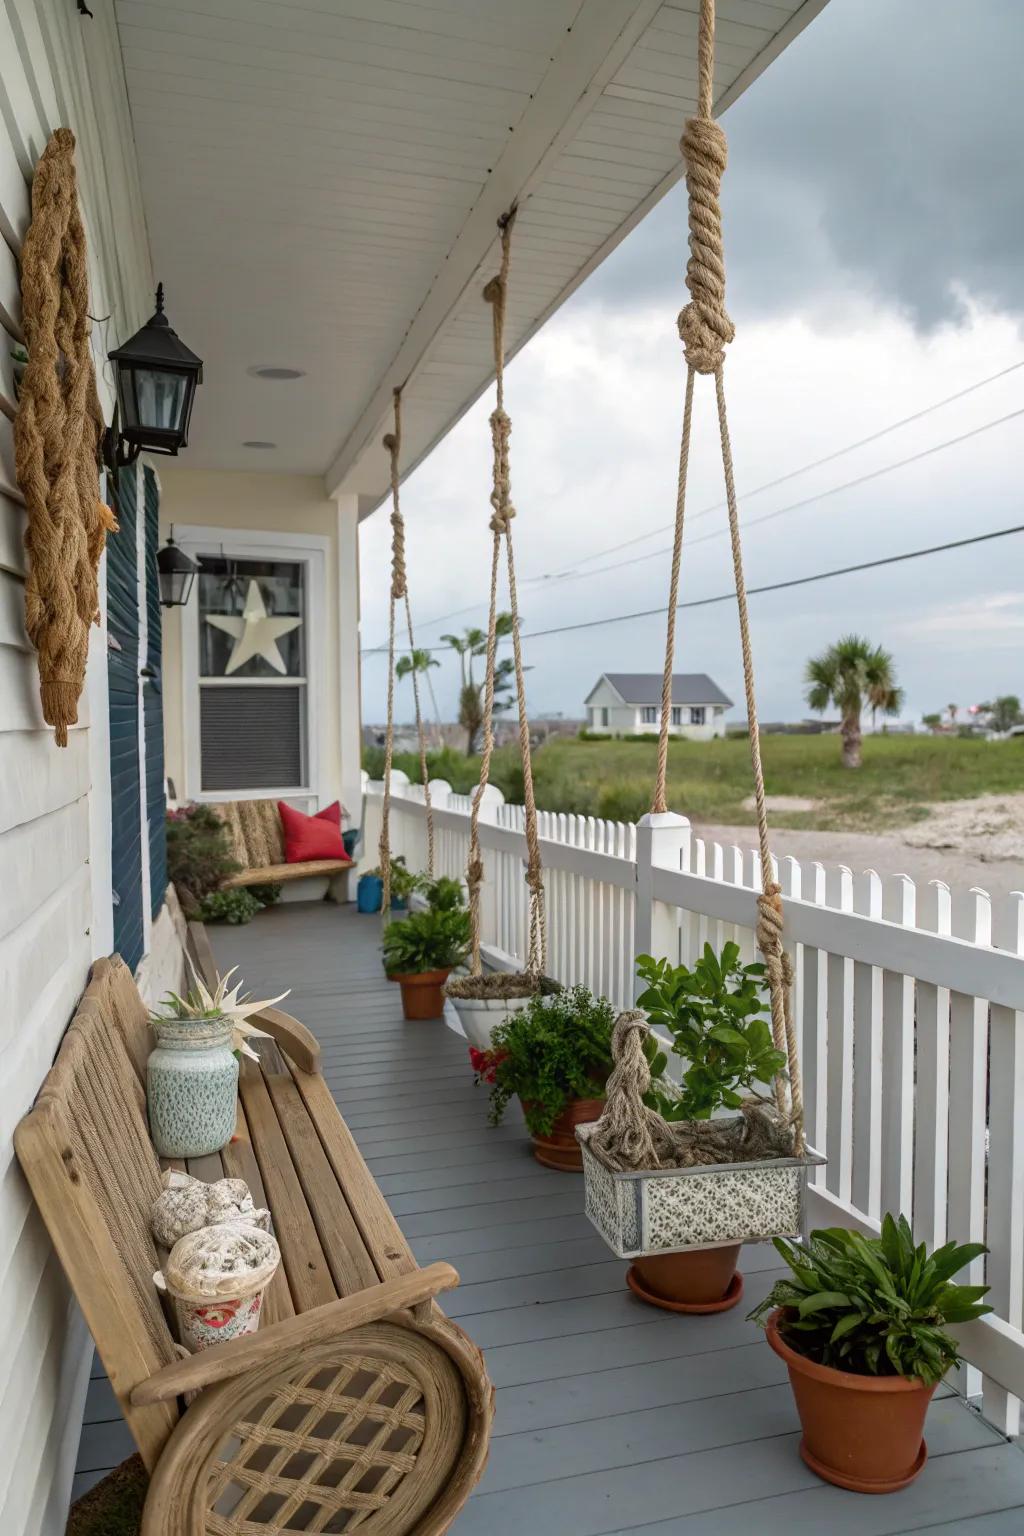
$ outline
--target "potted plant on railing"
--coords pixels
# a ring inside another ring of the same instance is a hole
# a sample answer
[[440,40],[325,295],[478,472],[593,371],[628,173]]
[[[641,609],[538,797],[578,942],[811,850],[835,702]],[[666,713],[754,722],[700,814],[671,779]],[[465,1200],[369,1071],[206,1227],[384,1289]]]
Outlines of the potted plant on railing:
[[[640,1299],[674,1312],[724,1311],[740,1301],[743,1283],[735,1266],[743,1241],[800,1232],[802,1194],[808,1164],[821,1159],[797,1151],[793,1122],[759,1086],[777,1083],[786,1066],[785,1054],[774,1046],[762,964],[741,965],[739,945],[729,942],[718,957],[708,944],[693,969],[643,955],[637,958],[638,975],[647,985],[638,1000],[638,1011],[621,1015],[612,1047],[618,1067],[614,1098],[600,1124],[582,1129],[587,1213],[617,1254],[634,1259],[626,1281]],[[650,1026],[669,1032],[672,1052],[685,1062],[681,1083],[650,1080]]]
[[[529,997],[524,1008],[496,1026],[489,1051],[471,1049],[470,1055],[479,1080],[490,1084],[490,1122],[499,1124],[512,1097],[520,1099],[538,1163],[557,1170],[580,1170],[581,1156],[574,1132],[577,1124],[596,1119],[602,1110],[605,1084],[612,1067],[611,1038],[616,1013],[606,998],[597,998],[582,984],[547,996]],[[655,1063],[659,1071],[665,1060]]]
[[264,1034],[247,1020],[280,1002],[288,993],[260,1002],[240,995],[241,982],[229,988],[234,969],[218,979],[211,992],[189,962],[195,986],[183,997],[171,992],[149,1018],[158,1042],[147,1060],[147,1104],[153,1142],[160,1156],[175,1158],[199,1157],[221,1150],[235,1133],[240,1054],[256,1058],[247,1038]]
[[388,979],[400,983],[404,1017],[408,1020],[424,1020],[441,1017],[444,1006],[442,987],[452,970],[464,960],[469,942],[469,913],[461,907],[440,910],[429,907],[425,910],[412,912],[401,921],[389,923],[382,940],[384,966]]
[[786,1364],[803,1430],[800,1453],[809,1467],[827,1481],[857,1492],[885,1493],[903,1488],[920,1473],[928,1456],[922,1433],[928,1405],[939,1381],[960,1360],[955,1340],[945,1331],[948,1326],[971,1321],[993,1310],[979,1301],[989,1287],[982,1285],[954,1285],[951,1277],[986,1250],[982,1244],[948,1244],[929,1255],[924,1244],[916,1245],[905,1217],[884,1216],[880,1238],[840,1228],[813,1231],[806,1246],[775,1239],[775,1245],[793,1274],[777,1283],[751,1317],[765,1326],[770,1345]]

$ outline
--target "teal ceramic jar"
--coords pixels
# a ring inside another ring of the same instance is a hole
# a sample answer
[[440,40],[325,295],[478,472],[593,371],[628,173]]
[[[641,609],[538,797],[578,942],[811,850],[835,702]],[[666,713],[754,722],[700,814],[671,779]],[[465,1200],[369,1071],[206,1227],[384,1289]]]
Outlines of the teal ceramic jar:
[[232,1025],[229,1019],[186,1019],[167,1018],[154,1020],[157,1044],[147,1060],[147,1097],[151,1134],[159,1156],[179,1158],[198,1157],[218,1151],[229,1142],[236,1128],[238,1061],[231,1048]]

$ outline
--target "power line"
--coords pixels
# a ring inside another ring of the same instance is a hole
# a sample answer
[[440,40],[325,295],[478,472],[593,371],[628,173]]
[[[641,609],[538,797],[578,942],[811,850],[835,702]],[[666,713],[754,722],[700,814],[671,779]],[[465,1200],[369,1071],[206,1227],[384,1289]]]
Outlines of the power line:
[[[847,575],[905,562],[999,539],[1024,532],[1024,523],[941,544],[777,582],[747,588],[748,597],[802,586]],[[523,633],[522,639],[540,638],[645,618],[665,615],[668,610],[666,606],[605,617]],[[677,610],[699,608],[735,600],[735,591],[679,603]],[[387,654],[387,647],[366,648],[363,655]],[[452,651],[451,646],[422,647],[432,653]]]
[[[896,461],[824,491],[814,494],[752,519],[745,519],[743,523],[744,530],[772,520],[859,486],[957,445],[1024,415],[1024,407],[954,437],[942,441],[903,459]],[[564,575],[553,573],[528,579],[539,582],[556,581],[560,584],[618,571],[631,566],[661,557],[671,552],[671,546],[663,546],[653,551],[589,571],[579,571],[574,568],[567,568]],[[479,610],[482,604],[475,603],[434,618],[420,621],[420,628],[424,629]],[[709,540],[725,536],[726,529],[717,529],[712,532],[686,540],[686,549]],[[874,435],[878,438],[898,426],[914,420],[949,402],[944,400]],[[972,386],[961,394],[966,393],[1023,366],[1022,361]],[[689,516],[688,522],[692,523],[698,517],[719,509],[725,503],[717,503]],[[641,540],[639,538],[600,552],[606,554]],[[769,484],[779,484],[783,480],[792,478],[805,471],[797,470]],[[840,450],[817,463],[821,465],[849,450]],[[743,499],[770,487],[766,485],[744,494]],[[871,442],[874,438],[866,438],[861,443]],[[373,652],[383,647],[372,647]],[[818,466],[809,464],[806,469]],[[951,395],[950,401],[959,397]],[[650,533],[640,538],[650,537]],[[665,531],[659,529],[652,532]],[[670,528],[671,524],[663,526]]]
[[[964,397],[1024,367],[1023,359],[891,424],[809,463],[743,493],[744,502],[755,496],[832,462],[927,416],[935,411]],[[523,581],[542,581],[554,579],[574,571],[591,561],[633,546],[649,538],[672,529],[673,523],[668,523],[586,556],[559,570],[535,576],[523,576]],[[726,501],[718,501],[689,515],[690,522],[726,507]]]
[[[743,532],[752,528],[852,489],[957,445],[1024,415],[1024,407],[957,436],[938,443],[905,458],[864,474],[841,484],[758,516],[743,521]],[[560,579],[560,584],[624,569],[671,553],[671,546],[665,546],[653,551],[592,570],[570,574]],[[684,550],[707,541],[726,536],[728,529],[721,528],[685,541]]]

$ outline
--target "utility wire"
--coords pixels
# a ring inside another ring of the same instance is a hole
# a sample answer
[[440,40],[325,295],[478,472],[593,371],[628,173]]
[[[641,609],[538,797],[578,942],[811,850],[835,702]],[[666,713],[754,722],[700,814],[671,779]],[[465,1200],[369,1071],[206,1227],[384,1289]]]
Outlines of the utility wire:
[[[1023,359],[938,401],[820,458],[744,492],[744,501],[830,463],[923,418],[944,407],[1024,367]],[[580,558],[570,566],[534,577],[524,576],[523,581],[545,581],[565,575],[592,561],[635,545],[673,528],[673,523],[668,523]],[[726,501],[719,501],[688,515],[689,523],[726,507]]]
[[[907,457],[866,473],[851,480],[754,518],[743,520],[744,531],[756,526],[862,485],[894,471],[920,461],[946,449],[964,442],[1024,415],[1024,407],[954,437],[949,438]],[[607,573],[611,571],[617,572],[627,567],[661,557],[671,552],[670,546],[663,546],[653,551],[592,570],[580,571],[574,567],[566,569],[565,574],[553,573],[531,578],[521,578],[544,583],[557,581],[561,584]],[[424,629],[479,610],[481,603],[475,603],[426,621],[421,621],[420,629]],[[726,529],[718,529],[685,541],[684,551],[708,540],[725,536]],[[948,401],[943,401],[918,413],[873,435],[878,438],[898,426],[917,419]],[[720,508],[725,503],[717,503],[712,507],[708,507],[690,517],[690,521]],[[804,470],[796,470],[770,484],[775,485],[801,474]],[[1000,377],[1016,368],[1024,366],[1023,362],[1014,365],[991,378]],[[850,450],[840,450],[817,463],[821,464]],[[605,554],[627,546],[623,544],[601,552]],[[766,485],[744,495],[752,495],[770,487]],[[976,389],[990,380],[984,380],[969,388]],[[866,438],[861,443],[871,442],[874,438]],[[626,543],[639,542],[637,538]],[[809,464],[806,469],[818,466]],[[374,652],[382,647],[373,647]],[[640,537],[646,538],[649,534]],[[958,397],[952,396],[950,400]],[[850,447],[861,446],[857,444]]]
[[[758,595],[802,586],[847,575],[914,560],[932,555],[992,541],[1024,532],[1024,523],[941,544],[777,582],[748,587],[748,595]],[[663,606],[522,633],[522,639],[540,638],[667,614],[667,606]],[[735,591],[730,591],[712,596],[690,600],[677,604],[677,610],[706,607],[735,599]],[[363,655],[386,654],[387,646],[364,649]],[[452,651],[451,646],[420,647],[431,653]]]

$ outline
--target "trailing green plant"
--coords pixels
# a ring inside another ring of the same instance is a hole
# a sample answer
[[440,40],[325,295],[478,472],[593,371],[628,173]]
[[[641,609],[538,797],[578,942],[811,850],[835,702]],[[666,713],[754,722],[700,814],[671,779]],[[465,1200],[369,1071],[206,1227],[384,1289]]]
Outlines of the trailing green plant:
[[211,891],[200,902],[199,911],[202,922],[246,925],[262,908],[262,904],[245,886]]
[[456,967],[464,960],[470,941],[470,918],[466,908],[443,910],[427,908],[390,923],[384,933],[382,943],[385,970],[388,975],[417,974]]
[[755,1083],[769,1084],[786,1065],[785,1054],[775,1048],[771,1030],[763,1015],[771,1013],[765,997],[764,966],[760,964],[741,965],[739,945],[728,941],[718,957],[708,943],[693,969],[643,954],[637,958],[637,974],[647,985],[636,1005],[647,1012],[651,1025],[666,1028],[672,1036],[671,1052],[689,1063],[678,1089],[668,1083],[653,1085],[646,1101],[670,1121],[708,1119],[719,1108],[739,1109],[743,1101],[741,1090],[753,1090]]
[[772,1310],[783,1308],[778,1329],[793,1350],[817,1363],[854,1374],[916,1378],[929,1387],[938,1383],[949,1369],[961,1362],[956,1342],[944,1328],[973,1320],[993,1310],[980,1301],[988,1286],[952,1284],[952,1276],[987,1250],[983,1244],[950,1242],[929,1255],[925,1244],[915,1245],[907,1218],[885,1215],[878,1238],[841,1228],[815,1230],[805,1247],[776,1237],[774,1243],[793,1275],[779,1281],[749,1317],[763,1325]]
[[241,867],[233,857],[229,831],[214,811],[206,804],[195,804],[166,812],[167,857],[169,878],[176,888],[194,904],[200,903],[205,896],[218,889],[228,877],[238,872]]
[[[390,859],[390,892],[392,902],[406,904],[413,893],[422,888],[425,882],[423,875],[415,873],[409,869],[402,855]],[[382,868],[378,866],[368,873],[378,878],[382,878]]]
[[422,886],[422,893],[431,909],[437,911],[450,911],[465,907],[465,896],[461,881],[451,877],[441,876],[432,881],[426,880]]
[[283,892],[283,885],[279,882],[265,882],[247,886],[246,888],[262,907],[274,905],[280,900]]
[[[537,995],[493,1030],[492,1047],[475,1062],[479,1079],[491,1084],[489,1119],[493,1125],[500,1123],[510,1099],[518,1096],[522,1102],[528,1129],[538,1135],[550,1134],[555,1121],[572,1099],[602,1097],[612,1065],[611,1038],[617,1014],[609,1001],[580,985],[547,995]],[[659,1077],[666,1060],[649,1040],[652,1074]]]

